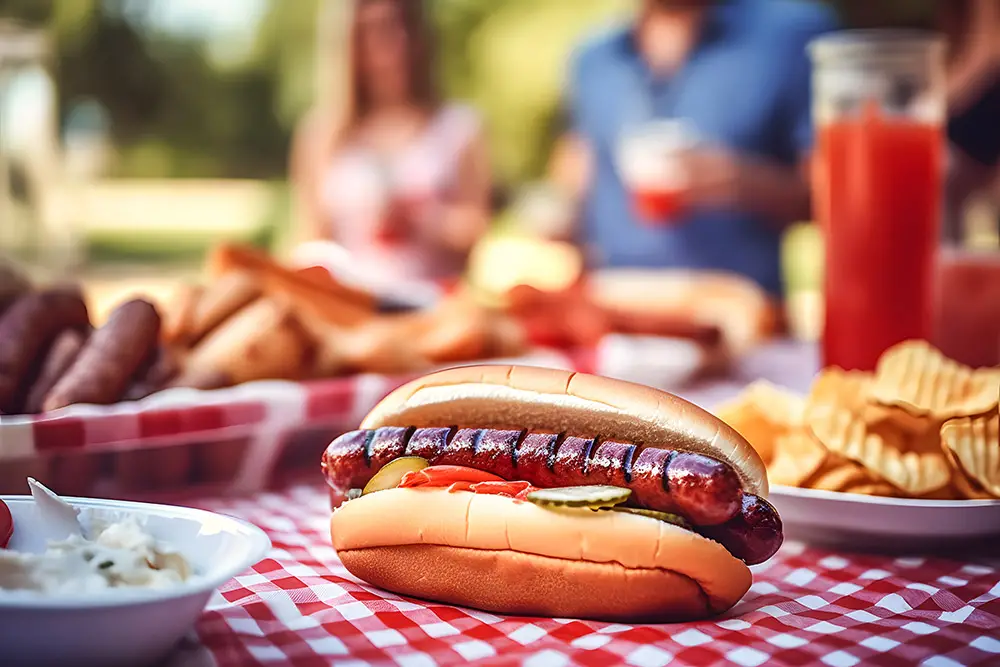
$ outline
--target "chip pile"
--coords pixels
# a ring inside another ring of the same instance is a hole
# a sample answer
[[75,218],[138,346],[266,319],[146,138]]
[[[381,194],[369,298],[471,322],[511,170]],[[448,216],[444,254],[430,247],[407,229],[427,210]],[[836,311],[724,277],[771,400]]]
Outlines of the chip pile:
[[827,368],[817,376],[808,396],[802,397],[762,381],[749,386],[737,400],[719,409],[717,415],[740,432],[756,448],[767,466],[770,484],[870,495],[934,499],[971,499],[1000,498],[1000,368],[973,369],[953,361],[924,341],[907,341],[884,352],[874,373]]

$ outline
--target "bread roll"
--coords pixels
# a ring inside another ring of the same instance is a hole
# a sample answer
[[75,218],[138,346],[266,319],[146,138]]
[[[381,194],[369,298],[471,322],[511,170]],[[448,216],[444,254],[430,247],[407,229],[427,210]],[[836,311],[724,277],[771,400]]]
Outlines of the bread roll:
[[275,300],[262,298],[243,309],[211,333],[192,350],[186,361],[183,373],[172,384],[176,386],[191,386],[196,378],[224,377],[234,384],[263,379],[296,379],[304,373],[311,353],[311,344],[306,334],[289,309]]
[[451,492],[446,489],[391,489],[348,501],[331,518],[331,536],[339,557],[353,574],[381,587],[403,594],[503,613],[629,621],[696,620],[730,609],[748,590],[752,579],[749,569],[717,543],[695,533],[655,519],[618,512],[595,513],[586,509],[556,511],[498,496]]

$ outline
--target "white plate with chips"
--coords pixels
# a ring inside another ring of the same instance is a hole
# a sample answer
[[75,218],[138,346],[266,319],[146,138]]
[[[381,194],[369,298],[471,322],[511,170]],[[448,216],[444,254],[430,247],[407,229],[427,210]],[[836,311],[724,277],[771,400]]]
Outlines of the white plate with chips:
[[842,548],[888,551],[940,551],[1000,540],[1000,500],[930,500],[883,497],[781,486],[772,486],[768,499],[776,508],[781,516],[787,538]]

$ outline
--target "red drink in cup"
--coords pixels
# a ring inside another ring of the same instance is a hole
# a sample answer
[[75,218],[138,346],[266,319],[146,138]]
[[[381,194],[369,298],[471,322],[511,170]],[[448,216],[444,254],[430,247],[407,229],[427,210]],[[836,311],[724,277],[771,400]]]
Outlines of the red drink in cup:
[[636,214],[644,222],[651,225],[668,224],[683,212],[684,206],[682,193],[686,178],[680,158],[683,151],[690,149],[696,143],[692,129],[686,123],[676,120],[662,120],[635,126],[624,133],[619,142],[617,159],[619,172],[623,183],[630,193]]
[[883,351],[906,339],[930,339],[933,333],[936,259],[939,244],[944,168],[944,76],[942,43],[930,36],[890,31],[843,32],[816,40],[810,48],[814,59],[814,110],[818,150],[813,160],[815,205],[826,240],[825,313],[823,364],[850,369],[873,370]]

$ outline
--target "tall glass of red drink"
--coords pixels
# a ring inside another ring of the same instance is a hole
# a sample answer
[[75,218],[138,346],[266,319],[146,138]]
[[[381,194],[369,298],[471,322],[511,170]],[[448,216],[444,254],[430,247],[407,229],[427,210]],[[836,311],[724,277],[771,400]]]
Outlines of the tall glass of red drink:
[[814,204],[826,240],[825,307],[823,363],[848,369],[872,370],[883,351],[906,339],[930,339],[933,329],[934,285],[942,206],[945,108],[943,43],[933,35],[900,31],[847,31],[822,37],[809,45],[813,63],[813,112],[818,142],[813,161]]

